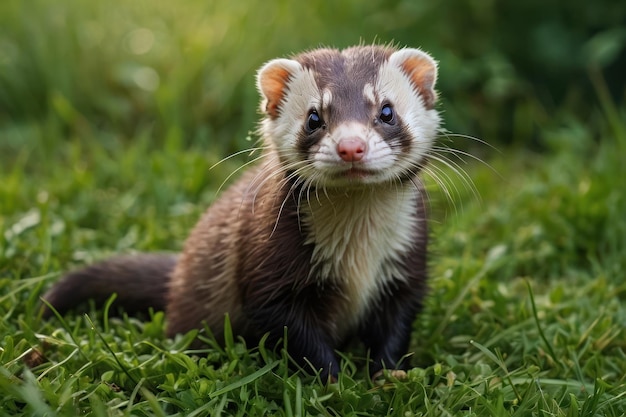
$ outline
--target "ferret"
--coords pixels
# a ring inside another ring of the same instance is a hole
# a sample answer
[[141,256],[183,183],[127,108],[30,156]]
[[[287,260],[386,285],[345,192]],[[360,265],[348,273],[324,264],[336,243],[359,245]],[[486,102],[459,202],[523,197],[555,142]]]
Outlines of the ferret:
[[[257,343],[266,333],[272,347],[281,340],[287,327],[287,352],[300,366],[320,372],[321,377],[336,380],[341,365],[337,352],[355,337],[361,340],[370,353],[369,373],[376,376],[384,369],[404,369],[409,365],[402,360],[409,348],[412,325],[427,293],[427,226],[424,188],[419,176],[427,161],[441,124],[436,105],[437,63],[423,50],[382,45],[363,45],[341,50],[325,48],[308,51],[287,59],[274,59],[262,66],[256,75],[263,117],[259,129],[264,149],[259,163],[228,188],[208,209],[191,232],[180,255],[150,254],[116,257],[68,274],[42,297],[61,314],[88,298],[102,302],[117,292],[117,302],[128,312],[149,308],[165,309],[168,336],[207,326],[219,340],[223,337],[225,314],[229,316],[233,333]],[[53,314],[46,305],[44,318]]]

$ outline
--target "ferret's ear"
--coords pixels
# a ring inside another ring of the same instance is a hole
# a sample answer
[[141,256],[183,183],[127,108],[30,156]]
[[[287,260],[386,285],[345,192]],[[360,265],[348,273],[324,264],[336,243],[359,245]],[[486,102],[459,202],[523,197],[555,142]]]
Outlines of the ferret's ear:
[[418,49],[405,48],[395,52],[389,58],[390,63],[399,67],[409,78],[419,94],[423,97],[424,103],[427,109],[432,109],[437,99],[437,95],[434,89],[437,77],[437,63],[430,55]]
[[268,62],[258,71],[257,80],[257,87],[263,98],[262,109],[270,118],[274,119],[279,116],[279,108],[285,96],[288,82],[292,78],[294,73],[302,69],[301,65],[296,61],[288,59],[276,59]]

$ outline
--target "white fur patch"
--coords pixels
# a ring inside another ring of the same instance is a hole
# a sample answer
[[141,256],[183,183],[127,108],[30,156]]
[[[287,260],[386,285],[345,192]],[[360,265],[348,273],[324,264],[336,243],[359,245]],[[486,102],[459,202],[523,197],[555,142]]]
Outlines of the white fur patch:
[[300,69],[292,73],[287,88],[287,92],[281,107],[280,117],[275,122],[268,118],[263,120],[261,128],[265,139],[271,141],[267,144],[280,153],[282,161],[286,162],[292,168],[299,166],[301,161],[297,159],[294,151],[297,147],[298,133],[302,128],[306,115],[311,108],[319,108],[322,98],[320,90],[316,83],[313,73],[301,67],[295,60]]
[[366,83],[363,89],[363,95],[365,99],[373,103],[376,103],[376,99],[374,87],[371,83]]
[[332,102],[332,97],[333,99],[332,93],[329,89],[325,89],[322,96],[322,103],[321,103],[323,107],[329,107]]
[[[408,77],[399,66],[394,64],[391,58],[390,61],[382,65],[379,72],[376,90],[382,100],[389,100],[407,127],[413,139],[413,143],[411,147],[411,154],[402,156],[398,162],[398,167],[402,170],[410,169],[423,160],[430,149],[436,137],[440,123],[440,117],[435,109],[426,109],[423,99],[419,95]],[[402,50],[393,54],[402,53]]]
[[336,279],[345,289],[345,302],[342,316],[337,318],[337,330],[339,338],[360,320],[377,298],[377,297],[393,279],[402,279],[406,272],[397,269],[398,262],[415,241],[417,234],[423,232],[418,230],[418,220],[415,215],[417,202],[415,189],[412,185],[365,188],[348,192],[340,190],[329,190],[325,193],[309,197],[309,201],[302,203],[302,221],[308,232],[307,243],[315,245],[312,263],[322,275],[323,279]]

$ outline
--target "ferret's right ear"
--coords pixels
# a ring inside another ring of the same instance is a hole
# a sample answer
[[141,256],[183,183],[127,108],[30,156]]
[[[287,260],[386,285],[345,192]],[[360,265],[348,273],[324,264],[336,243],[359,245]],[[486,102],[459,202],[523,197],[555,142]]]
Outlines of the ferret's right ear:
[[257,87],[263,98],[262,109],[270,118],[274,119],[279,116],[279,108],[286,94],[287,86],[289,81],[297,71],[301,70],[301,65],[297,61],[288,59],[276,59],[268,62],[258,71],[257,80]]

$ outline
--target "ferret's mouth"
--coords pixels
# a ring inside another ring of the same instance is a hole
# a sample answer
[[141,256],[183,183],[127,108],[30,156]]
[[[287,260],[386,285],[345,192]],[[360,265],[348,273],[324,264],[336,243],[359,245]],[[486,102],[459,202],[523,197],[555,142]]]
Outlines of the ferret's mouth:
[[373,177],[378,173],[375,170],[359,168],[360,167],[351,167],[351,168],[343,170],[335,174],[337,178],[340,178],[354,180],[364,180]]
[[386,179],[385,171],[378,168],[373,168],[364,164],[345,164],[342,166],[328,166],[319,168],[320,177],[318,177],[321,181],[327,185],[346,186],[361,186],[361,185],[378,183]]
[[343,176],[345,177],[352,178],[364,178],[373,175],[373,174],[374,173],[369,170],[362,169],[353,167],[343,172]]

